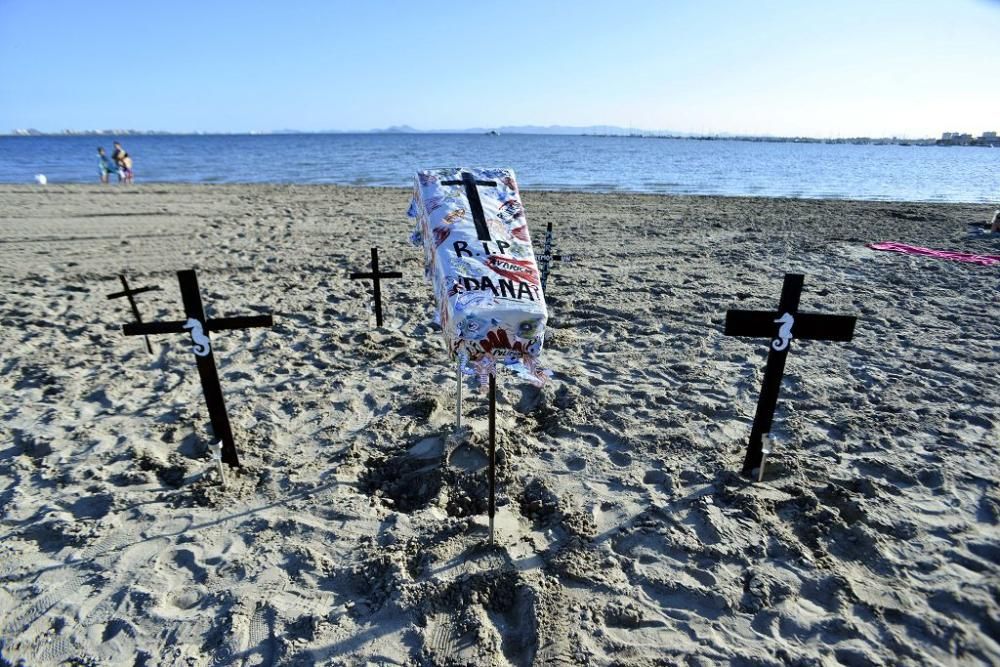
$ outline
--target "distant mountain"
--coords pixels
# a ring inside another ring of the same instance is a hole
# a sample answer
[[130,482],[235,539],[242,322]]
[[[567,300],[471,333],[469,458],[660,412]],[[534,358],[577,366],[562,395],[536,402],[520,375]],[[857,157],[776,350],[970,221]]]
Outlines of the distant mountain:
[[26,136],[73,135],[98,135],[103,134],[124,136],[151,134],[176,135],[225,134],[278,135],[311,134],[487,134],[495,132],[501,134],[558,135],[601,135],[624,136],[631,135],[692,136],[688,133],[680,133],[662,130],[655,131],[636,128],[625,128],[608,125],[574,126],[555,125],[543,126],[534,125],[479,127],[456,129],[442,129],[420,130],[408,125],[395,125],[390,127],[365,130],[352,130],[328,129],[316,131],[306,131],[290,128],[233,132],[171,131],[115,130],[65,130],[58,132],[47,132],[34,129],[15,129],[9,134]]
[[560,135],[620,135],[625,136],[630,134],[686,136],[686,133],[679,133],[661,130],[654,131],[635,128],[625,128],[607,125],[577,126],[552,125],[546,126],[529,125],[489,127],[478,127],[458,129],[443,129],[419,130],[407,125],[403,125],[380,129],[369,130],[373,133],[412,133],[435,134],[485,134],[495,131],[501,134],[537,134]]
[[399,126],[394,126],[381,130],[373,130],[370,132],[377,133],[397,134],[412,133],[417,133],[420,131],[408,125],[401,125]]
[[578,126],[567,126],[557,125],[543,126],[527,125],[525,126],[506,126],[498,129],[501,133],[518,134],[592,135],[617,135],[640,134],[677,134],[669,131],[654,131],[635,128],[624,128],[616,126],[604,125]]
[[[244,132],[154,131],[118,129],[114,130],[65,130],[58,132],[45,132],[32,128],[11,130],[10,136],[73,136],[110,135],[119,136],[142,135],[185,135],[196,136],[208,134],[292,135],[297,134],[437,134],[563,135],[627,136],[682,138],[697,140],[729,140],[765,142],[834,143],[873,144],[931,145],[943,141],[928,138],[906,139],[895,137],[882,137],[822,138],[798,136],[750,135],[726,133],[697,134],[667,130],[653,130],[606,125],[576,126],[553,125],[545,126],[531,125],[420,130],[408,125],[397,125],[382,129],[360,130],[338,130],[304,131],[290,128],[273,130]],[[996,145],[996,139],[985,136],[981,139],[967,145]]]

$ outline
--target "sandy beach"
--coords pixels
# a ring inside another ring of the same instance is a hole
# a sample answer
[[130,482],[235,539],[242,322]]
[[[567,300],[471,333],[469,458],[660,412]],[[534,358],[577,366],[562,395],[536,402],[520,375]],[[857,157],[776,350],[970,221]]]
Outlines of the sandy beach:
[[[455,375],[434,325],[420,249],[409,245],[408,190],[325,186],[0,186],[0,583],[0,664],[39,665],[977,665],[1000,664],[1000,268],[872,251],[866,242],[896,241],[943,249],[1000,254],[998,236],[970,234],[968,223],[989,221],[993,207],[978,205],[524,192],[524,204],[537,252],[550,221],[558,250],[575,258],[553,269],[546,296],[551,314],[543,359],[554,375],[541,390],[500,377],[497,546],[486,546],[485,399],[466,391],[466,431],[453,434]],[[784,272],[806,274],[800,310],[859,317],[853,342],[797,342],[789,356],[774,424],[778,445],[761,484],[739,476],[767,353],[767,341],[723,336],[727,308],[776,309]],[[108,300],[124,271],[133,285],[162,287],[136,298],[146,321],[183,319],[176,271],[195,268],[210,317],[274,313],[274,328],[213,333],[215,357],[243,466],[222,489],[209,449],[208,415],[187,335],[155,335],[151,356],[141,338],[121,335],[132,314],[124,300]],[[370,283],[348,280],[349,271],[367,271],[370,246],[379,246],[381,268],[405,274],[384,284],[386,327],[374,329]]]

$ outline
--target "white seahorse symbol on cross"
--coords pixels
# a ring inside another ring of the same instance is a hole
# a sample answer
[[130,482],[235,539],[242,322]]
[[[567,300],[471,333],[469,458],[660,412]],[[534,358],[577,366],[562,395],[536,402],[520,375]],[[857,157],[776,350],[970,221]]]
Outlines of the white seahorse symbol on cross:
[[210,352],[210,339],[203,333],[203,326],[201,322],[193,318],[189,318],[184,325],[184,328],[190,330],[192,340],[194,344],[193,349],[194,354],[198,356],[207,356]]
[[792,329],[794,322],[794,318],[791,314],[786,312],[773,322],[782,324],[779,328],[778,337],[772,341],[772,348],[776,351],[782,351],[787,348],[792,337]]

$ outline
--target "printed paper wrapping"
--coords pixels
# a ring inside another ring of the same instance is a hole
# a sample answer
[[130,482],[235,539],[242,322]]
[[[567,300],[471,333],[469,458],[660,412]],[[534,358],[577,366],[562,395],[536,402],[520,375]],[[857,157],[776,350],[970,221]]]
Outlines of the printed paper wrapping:
[[[461,359],[464,372],[478,375],[484,383],[497,364],[503,364],[534,384],[543,385],[549,373],[539,367],[539,357],[542,349],[547,312],[526,219],[513,169],[427,169],[417,173],[409,215],[417,219],[412,241],[424,249],[426,275],[433,288],[436,302],[435,320],[441,325],[445,343],[452,357]],[[467,171],[476,181],[496,183],[476,186],[490,240],[481,240],[462,178]]]

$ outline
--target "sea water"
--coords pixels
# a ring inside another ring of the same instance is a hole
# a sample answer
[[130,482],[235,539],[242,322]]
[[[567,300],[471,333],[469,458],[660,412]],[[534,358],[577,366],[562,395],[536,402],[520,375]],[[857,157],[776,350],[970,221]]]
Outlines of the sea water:
[[[718,195],[989,203],[1000,201],[1000,150],[992,148],[736,141],[604,136],[429,134],[280,134],[276,135],[182,135],[118,137],[134,160],[136,183],[332,183],[363,186],[409,186],[417,169],[444,166],[513,166],[523,189]],[[50,184],[98,182],[97,146],[111,153],[111,137],[103,136],[0,136],[0,183],[34,183],[35,174],[45,174]]]

